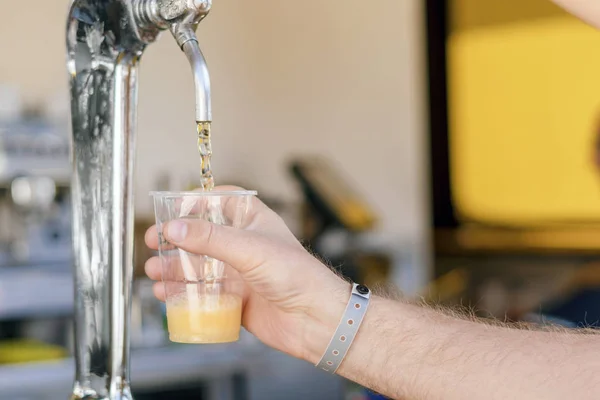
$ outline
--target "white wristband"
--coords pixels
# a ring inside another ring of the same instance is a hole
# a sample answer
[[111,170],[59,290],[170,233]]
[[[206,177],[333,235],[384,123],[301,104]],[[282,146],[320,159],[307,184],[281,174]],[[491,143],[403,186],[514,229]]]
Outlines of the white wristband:
[[339,367],[351,346],[360,327],[369,304],[371,292],[367,287],[354,283],[351,296],[341,320],[322,358],[316,367],[328,372],[335,373]]

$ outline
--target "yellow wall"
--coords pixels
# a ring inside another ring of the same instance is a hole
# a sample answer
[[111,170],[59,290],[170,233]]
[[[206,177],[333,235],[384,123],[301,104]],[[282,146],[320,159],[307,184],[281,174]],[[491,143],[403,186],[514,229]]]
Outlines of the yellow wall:
[[592,163],[592,149],[596,127],[600,121],[600,33],[559,11],[544,0],[454,0],[451,8],[453,32],[449,40],[449,66],[452,181],[456,205],[463,218],[483,222],[521,225],[565,221],[600,221],[600,171],[596,171]]

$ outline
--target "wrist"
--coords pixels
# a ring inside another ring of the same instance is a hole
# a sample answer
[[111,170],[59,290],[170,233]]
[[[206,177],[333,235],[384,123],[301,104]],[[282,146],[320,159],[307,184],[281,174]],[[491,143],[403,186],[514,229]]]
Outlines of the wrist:
[[315,304],[314,310],[309,313],[309,320],[305,327],[304,334],[303,359],[313,364],[317,364],[323,355],[333,336],[340,322],[351,295],[352,285],[344,280],[336,277],[338,281],[330,290],[323,294]]

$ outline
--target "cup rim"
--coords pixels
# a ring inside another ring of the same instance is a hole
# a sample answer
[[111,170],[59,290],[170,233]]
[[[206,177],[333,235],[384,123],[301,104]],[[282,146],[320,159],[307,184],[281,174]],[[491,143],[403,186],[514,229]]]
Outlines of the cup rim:
[[155,198],[158,197],[189,197],[193,196],[198,197],[238,197],[251,196],[255,196],[259,193],[257,191],[249,190],[216,190],[218,191],[212,190],[214,191],[153,191],[149,192],[149,195]]

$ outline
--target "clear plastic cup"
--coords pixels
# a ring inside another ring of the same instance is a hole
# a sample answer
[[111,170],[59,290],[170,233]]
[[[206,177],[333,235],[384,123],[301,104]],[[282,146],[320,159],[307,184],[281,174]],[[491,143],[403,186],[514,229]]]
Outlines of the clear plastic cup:
[[243,285],[238,273],[228,265],[220,261],[203,255],[193,254],[178,248],[165,240],[162,234],[165,224],[171,221],[179,219],[193,220],[204,219],[216,224],[239,228],[243,227],[256,192],[250,191],[199,191],[195,192],[151,192],[154,199],[156,221],[159,234],[159,255],[162,266],[162,276],[166,297],[167,321],[170,340],[179,343],[227,343],[239,340],[241,324]]

